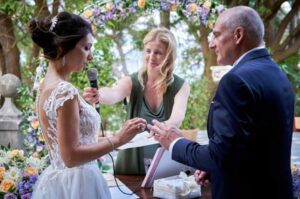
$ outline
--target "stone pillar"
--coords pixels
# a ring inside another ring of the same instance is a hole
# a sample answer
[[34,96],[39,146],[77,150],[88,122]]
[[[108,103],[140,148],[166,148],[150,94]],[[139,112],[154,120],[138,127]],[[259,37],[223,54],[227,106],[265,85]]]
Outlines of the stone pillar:
[[0,144],[6,146],[10,143],[11,148],[21,148],[22,144],[22,137],[19,132],[19,125],[21,121],[21,117],[22,115],[21,111],[17,109],[17,108],[14,104],[12,99],[17,93],[17,88],[21,86],[21,84],[20,79],[16,76],[12,74],[6,74],[0,77],[0,95],[5,98],[4,104],[3,105],[0,110]]

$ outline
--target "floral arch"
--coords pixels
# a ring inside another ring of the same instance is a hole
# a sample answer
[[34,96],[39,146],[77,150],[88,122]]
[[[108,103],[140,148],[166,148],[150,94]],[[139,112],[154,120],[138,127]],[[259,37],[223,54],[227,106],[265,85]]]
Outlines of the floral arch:
[[109,23],[115,21],[120,21],[124,20],[129,16],[135,14],[150,14],[154,10],[160,10],[168,12],[177,12],[186,17],[191,21],[197,24],[203,24],[210,28],[212,28],[218,14],[222,12],[225,8],[223,5],[219,4],[214,0],[108,0],[106,1],[97,1],[81,10],[79,14],[91,21],[94,31],[97,28],[104,28]]

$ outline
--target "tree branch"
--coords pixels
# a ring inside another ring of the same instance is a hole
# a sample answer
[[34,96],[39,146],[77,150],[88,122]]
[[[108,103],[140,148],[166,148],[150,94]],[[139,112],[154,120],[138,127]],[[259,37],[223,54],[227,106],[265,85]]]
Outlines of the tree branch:
[[286,49],[285,50],[276,52],[273,57],[275,58],[273,59],[279,62],[287,58],[292,55],[296,54],[299,50],[300,46],[300,37],[299,37],[290,48]]
[[281,7],[282,3],[286,1],[284,0],[279,0],[274,2],[274,0],[267,2],[266,0],[264,5],[272,11],[266,13],[266,14],[262,16],[263,20],[264,21],[268,21],[273,19],[273,17],[275,17],[278,11]]
[[207,55],[209,53],[209,49],[208,34],[207,28],[203,25],[200,25],[199,29],[201,37],[200,35],[200,42],[202,51],[204,55]]
[[2,48],[2,51],[4,59],[5,68],[7,73],[11,73],[17,76],[21,79],[21,73],[20,68],[19,57],[20,53],[17,45],[16,44],[16,39],[13,26],[13,22],[11,18],[7,15],[3,13],[0,13],[0,36],[0,44]]
[[46,16],[50,15],[50,13],[48,9],[47,1],[45,0],[35,0],[36,7],[35,14],[38,16]]
[[300,32],[300,24],[298,24],[296,28],[291,33],[282,43],[282,44],[279,45],[278,49],[279,51],[283,51],[290,43],[295,37],[296,39],[296,37]]
[[159,26],[162,27],[166,27],[164,28],[170,29],[170,12],[168,11],[169,12],[164,11],[160,11],[160,22]]
[[290,22],[294,16],[294,15],[298,13],[299,12],[297,12],[300,6],[300,1],[295,1],[295,2],[292,7],[291,11],[286,15],[279,26],[278,30],[273,40],[273,41],[270,46],[273,50],[276,49],[276,48],[280,42],[281,38],[285,31],[287,26]]
[[54,0],[52,6],[52,13],[54,16],[58,14],[58,12],[60,4],[60,0]]

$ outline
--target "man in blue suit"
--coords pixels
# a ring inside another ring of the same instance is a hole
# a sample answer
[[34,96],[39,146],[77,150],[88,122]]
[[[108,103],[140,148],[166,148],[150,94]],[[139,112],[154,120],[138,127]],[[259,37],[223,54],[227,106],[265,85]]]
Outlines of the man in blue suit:
[[214,97],[211,103],[208,119],[208,126],[207,130],[209,139],[208,145],[201,145],[181,137],[181,132],[176,127],[154,121],[154,126],[148,125],[151,132],[161,145],[170,151],[174,160],[196,168],[195,179],[200,184],[209,179],[211,183],[212,199],[256,199],[260,198],[267,199],[289,199],[293,198],[290,162],[294,109],[294,95],[290,84],[286,76],[272,59],[267,50],[263,45],[264,27],[263,23],[256,11],[249,7],[243,6],[237,6],[224,11],[217,19],[213,32],[214,36],[209,46],[215,51],[219,65],[232,65],[233,67],[220,81]]

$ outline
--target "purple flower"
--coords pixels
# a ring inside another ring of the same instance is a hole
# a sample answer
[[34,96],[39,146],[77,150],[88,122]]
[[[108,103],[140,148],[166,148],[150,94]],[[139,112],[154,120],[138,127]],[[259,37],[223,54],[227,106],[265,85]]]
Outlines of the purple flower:
[[136,13],[137,12],[136,8],[137,6],[137,2],[134,2],[129,8],[129,12],[132,13]]
[[124,9],[123,8],[120,12],[120,16],[123,17],[127,16],[126,15],[126,10]]
[[168,11],[170,7],[169,3],[165,2],[162,1],[161,4],[161,6],[164,11]]
[[21,195],[21,199],[31,199],[31,193],[27,193],[23,195]]
[[105,15],[105,19],[110,20],[113,18],[113,13],[111,12],[106,12]]
[[97,24],[99,27],[104,27],[105,25],[105,21],[103,20],[99,20]]
[[33,184],[37,181],[37,176],[31,175],[30,175],[29,179],[30,177],[29,181]]
[[4,199],[17,199],[17,196],[13,193],[7,193],[4,195]]
[[117,8],[120,3],[120,0],[115,0],[114,3]]
[[204,16],[207,17],[208,17],[209,13],[210,13],[210,9],[208,9],[204,7],[200,6],[201,7],[198,7],[199,14],[204,17]]
[[199,13],[199,18],[201,22],[201,23],[206,24],[207,24],[210,12],[210,9],[208,9],[204,7],[200,6],[202,7],[199,7],[199,11],[198,15]]
[[100,15],[100,10],[97,6],[97,8],[95,8],[93,13],[94,17],[96,17]]
[[27,190],[25,189],[23,184],[25,183],[23,182],[18,182],[17,187],[17,191],[18,189],[19,194],[23,195],[23,194],[27,193]]
[[27,182],[24,183],[24,188],[28,190],[29,189],[33,186],[32,185],[31,183],[27,181]]
[[26,190],[22,188],[21,188],[17,190],[19,191],[18,192],[22,195],[28,192],[26,191],[28,190]]

